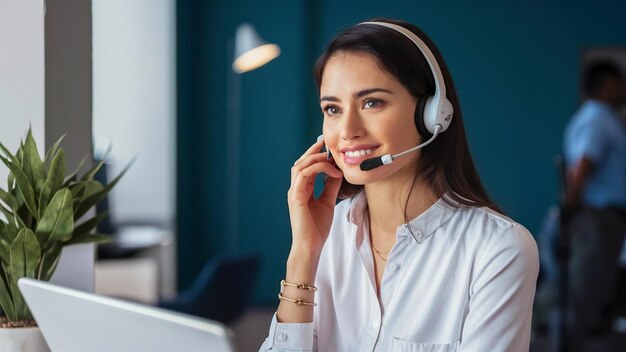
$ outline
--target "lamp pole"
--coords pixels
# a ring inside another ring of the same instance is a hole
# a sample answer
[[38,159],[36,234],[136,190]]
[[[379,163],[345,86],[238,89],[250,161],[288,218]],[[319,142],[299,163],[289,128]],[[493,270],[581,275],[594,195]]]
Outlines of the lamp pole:
[[225,180],[226,188],[226,224],[229,234],[227,240],[229,252],[234,253],[238,252],[240,234],[239,219],[239,169],[241,114],[241,78],[239,73],[237,73],[231,68],[232,56],[234,52],[234,40],[229,40],[227,79],[227,119],[226,123],[227,137]]
[[280,48],[275,44],[265,43],[250,24],[245,23],[238,26],[234,40],[230,40],[228,44],[228,62],[230,62],[230,55],[234,54],[232,64],[227,70],[227,120],[226,124],[227,138],[225,179],[226,189],[226,224],[229,230],[228,243],[229,251],[235,253],[239,250],[240,235],[240,176],[240,164],[239,160],[241,140],[241,74],[260,67],[280,55]]

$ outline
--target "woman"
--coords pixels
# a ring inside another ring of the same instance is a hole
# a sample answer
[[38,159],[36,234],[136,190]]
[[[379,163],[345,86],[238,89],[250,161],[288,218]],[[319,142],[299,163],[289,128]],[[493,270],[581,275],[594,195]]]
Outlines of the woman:
[[[520,351],[529,349],[531,311],[538,269],[538,256],[535,242],[527,230],[502,214],[486,194],[475,169],[466,142],[460,108],[452,80],[443,60],[433,44],[421,30],[405,21],[375,20],[351,27],[337,36],[316,63],[315,71],[323,115],[323,139],[312,145],[295,163],[292,169],[288,200],[293,239],[285,279],[281,283],[280,303],[262,350],[377,351]],[[313,196],[314,178],[321,173],[327,174],[324,190],[318,199]],[[418,145],[423,148],[398,155]],[[320,151],[324,144],[330,154]],[[345,199],[335,206],[338,196]]]

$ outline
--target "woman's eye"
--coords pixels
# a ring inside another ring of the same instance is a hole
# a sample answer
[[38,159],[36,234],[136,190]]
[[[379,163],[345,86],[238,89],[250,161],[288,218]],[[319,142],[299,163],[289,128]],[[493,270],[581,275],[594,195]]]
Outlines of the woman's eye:
[[339,113],[340,111],[338,107],[333,105],[329,105],[323,108],[323,112],[327,113],[329,115],[335,115]]
[[369,99],[367,100],[366,100],[363,107],[366,108],[376,108],[381,106],[383,102],[381,100],[375,99]]

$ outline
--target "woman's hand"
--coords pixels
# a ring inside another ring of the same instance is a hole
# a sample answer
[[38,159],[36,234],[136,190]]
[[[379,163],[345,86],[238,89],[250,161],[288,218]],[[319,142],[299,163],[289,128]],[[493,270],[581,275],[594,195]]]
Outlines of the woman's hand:
[[[295,163],[291,170],[291,184],[288,194],[288,202],[293,239],[292,250],[299,254],[319,256],[329,233],[333,218],[335,203],[344,174],[331,161],[326,159],[326,153],[318,151],[323,147],[323,141],[319,140],[308,149]],[[314,183],[316,175],[322,172],[326,173],[329,177],[322,193],[317,200],[314,196]]]
[[[326,160],[326,153],[319,152],[324,143],[321,139],[317,141],[295,163],[291,170],[291,184],[288,194],[288,201],[293,240],[291,251],[288,259],[285,280],[290,283],[314,285],[321,252],[329,233],[333,218],[335,203],[343,177],[343,173],[333,165],[332,160]],[[314,313],[312,306],[300,306],[281,300],[276,315],[278,322],[292,323],[312,322]],[[300,299],[309,303],[314,302],[315,292],[296,288],[289,286],[284,286],[281,290],[285,296],[291,299]],[[316,175],[322,172],[326,173],[329,178],[319,198],[315,200],[314,193],[314,183]]]

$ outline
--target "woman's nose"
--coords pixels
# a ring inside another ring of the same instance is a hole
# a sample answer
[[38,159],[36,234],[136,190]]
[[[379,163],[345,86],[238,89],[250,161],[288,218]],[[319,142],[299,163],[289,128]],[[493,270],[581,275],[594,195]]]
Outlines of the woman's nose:
[[341,128],[341,137],[345,140],[351,140],[361,138],[364,134],[364,130],[361,117],[357,108],[350,108],[345,112],[343,121]]

